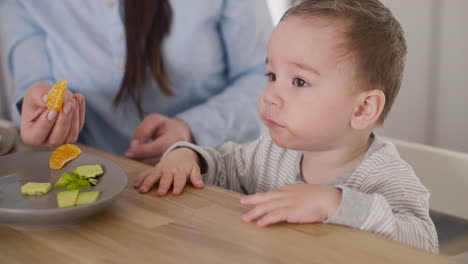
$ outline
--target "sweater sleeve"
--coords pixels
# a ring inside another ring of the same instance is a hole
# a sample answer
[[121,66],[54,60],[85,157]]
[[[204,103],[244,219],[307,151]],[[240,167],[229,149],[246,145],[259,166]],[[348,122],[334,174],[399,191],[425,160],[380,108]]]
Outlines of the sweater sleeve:
[[345,186],[338,186],[342,191],[342,201],[334,216],[326,220],[325,223],[344,225],[385,236],[413,246],[433,252],[438,252],[438,240],[435,227],[429,215],[429,192],[421,183],[407,164],[400,162],[394,162],[390,164],[385,164],[372,173],[372,176],[366,178],[358,190]]
[[251,194],[255,192],[257,181],[255,176],[257,172],[256,169],[261,161],[263,145],[267,143],[265,136],[261,136],[260,138],[246,145],[242,145],[230,142],[224,144],[217,150],[207,147],[202,147],[186,142],[180,142],[175,144],[168,149],[162,159],[171,151],[177,148],[184,147],[192,149],[199,155],[203,177],[205,183],[215,185],[238,192],[246,194]]

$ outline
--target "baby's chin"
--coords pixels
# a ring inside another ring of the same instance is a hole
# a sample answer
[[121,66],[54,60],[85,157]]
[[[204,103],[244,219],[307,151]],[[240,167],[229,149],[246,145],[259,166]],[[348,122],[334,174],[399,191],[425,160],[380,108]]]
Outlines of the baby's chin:
[[292,146],[290,144],[291,142],[283,135],[279,135],[270,129],[269,128],[270,136],[272,140],[275,144],[276,145],[282,148],[289,149],[291,149]]
[[275,145],[276,145],[282,148],[287,149],[299,151],[303,151],[303,143],[300,142],[306,142],[302,139],[297,137],[298,136],[293,134],[289,131],[282,131],[282,133],[275,132],[274,130],[270,129],[269,130],[270,136]]

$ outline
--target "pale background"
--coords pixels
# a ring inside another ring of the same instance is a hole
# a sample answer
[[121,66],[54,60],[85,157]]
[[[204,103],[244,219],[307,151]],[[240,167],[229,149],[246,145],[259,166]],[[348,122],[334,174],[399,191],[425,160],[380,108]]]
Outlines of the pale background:
[[[465,13],[468,9],[468,0],[382,0],[394,13],[405,29],[409,52],[403,87],[395,104],[384,126],[377,131],[383,135],[460,151],[468,152],[468,106],[465,102],[468,98],[468,34],[466,30],[468,23],[468,17]],[[0,67],[0,117],[11,118],[10,103],[13,92],[13,86],[7,75],[5,68],[5,53],[1,48],[1,35],[0,37],[0,56],[2,63]],[[289,0],[268,0],[274,23],[278,21],[290,2]]]

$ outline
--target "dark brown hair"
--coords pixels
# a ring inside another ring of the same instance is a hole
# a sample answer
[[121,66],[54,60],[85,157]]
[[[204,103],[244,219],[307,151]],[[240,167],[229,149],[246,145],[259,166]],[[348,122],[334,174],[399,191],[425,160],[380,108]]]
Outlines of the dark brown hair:
[[310,16],[344,20],[350,22],[348,28],[345,28],[345,40],[348,51],[353,55],[357,62],[356,76],[359,81],[363,81],[366,87],[381,89],[385,95],[386,101],[383,111],[379,119],[379,123],[383,123],[399,91],[402,81],[407,48],[403,30],[400,24],[393,16],[390,10],[377,0],[304,0],[299,1],[286,12],[282,19],[291,16]]
[[125,97],[130,96],[136,106],[141,117],[143,114],[141,103],[142,90],[146,80],[146,72],[149,70],[163,93],[167,95],[173,95],[169,85],[169,79],[165,68],[162,51],[162,46],[164,38],[169,34],[172,20],[172,10],[168,0],[123,0],[124,16],[124,21],[126,34],[127,56],[124,75],[122,80],[120,89],[114,100],[114,105],[118,105]]

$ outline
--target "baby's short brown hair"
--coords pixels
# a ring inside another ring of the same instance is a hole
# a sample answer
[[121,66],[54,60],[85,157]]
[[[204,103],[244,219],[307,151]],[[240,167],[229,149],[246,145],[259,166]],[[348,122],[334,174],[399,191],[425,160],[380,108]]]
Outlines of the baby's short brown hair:
[[379,119],[379,123],[383,123],[399,91],[402,81],[407,48],[403,30],[399,22],[395,19],[390,10],[377,0],[302,0],[295,3],[284,15],[282,19],[292,16],[303,16],[320,17],[334,19],[342,19],[349,22],[349,26],[345,31],[345,37],[346,47],[356,60],[357,64],[356,75],[358,80],[370,88],[377,88],[382,90],[386,98],[386,102],[382,113]]

